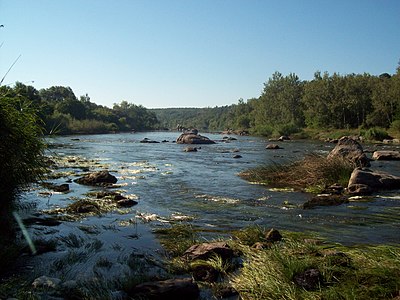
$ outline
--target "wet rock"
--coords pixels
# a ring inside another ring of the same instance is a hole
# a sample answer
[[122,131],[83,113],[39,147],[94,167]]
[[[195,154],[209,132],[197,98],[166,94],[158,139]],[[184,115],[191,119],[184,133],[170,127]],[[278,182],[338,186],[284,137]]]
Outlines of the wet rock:
[[57,278],[55,278],[44,276],[42,276],[35,279],[32,284],[33,288],[46,288],[57,289],[61,283],[61,280]]
[[284,149],[279,146],[280,145],[275,144],[268,144],[265,148],[269,150],[280,149]]
[[45,182],[41,184],[43,185],[42,186],[50,190],[52,190],[56,192],[60,192],[64,193],[69,191],[69,184],[64,184],[58,185],[51,183]]
[[372,159],[377,160],[400,160],[400,153],[399,151],[383,150],[378,150],[380,151],[375,151],[372,156]]
[[309,269],[305,271],[300,273],[295,274],[293,280],[295,283],[306,290],[310,291],[315,290],[319,287],[322,282],[322,276],[319,270],[317,269]]
[[349,201],[348,198],[344,196],[339,195],[325,194],[321,194],[323,195],[318,195],[312,198],[308,201],[303,204],[303,209],[310,209],[319,206],[335,206],[350,202]]
[[151,140],[147,138],[144,138],[144,139],[139,142],[142,143],[160,143],[157,141]]
[[223,139],[223,140],[228,141],[235,141],[238,139],[233,137],[224,136]]
[[176,141],[176,143],[181,144],[215,144],[215,142],[211,140],[207,137],[197,134],[195,134],[191,132],[187,133],[184,133],[179,136]]
[[31,217],[23,220],[23,221],[25,225],[32,225],[51,226],[57,226],[61,224],[62,223],[58,220],[54,218],[48,217]]
[[189,260],[202,259],[207,259],[214,255],[219,255],[223,259],[227,260],[232,258],[234,254],[233,251],[226,242],[214,242],[212,243],[207,243],[197,244],[192,246],[186,250],[183,256]]
[[344,187],[341,185],[337,183],[334,184],[325,189],[323,193],[330,194],[340,195],[341,194],[344,192]]
[[117,201],[117,205],[120,207],[128,208],[138,204],[138,202],[131,199],[122,199]]
[[212,283],[217,281],[219,276],[219,272],[211,266],[207,265],[198,265],[192,269],[192,273],[193,277],[196,281],[200,281]]
[[396,189],[400,188],[400,177],[392,175],[388,173],[379,171],[373,171],[369,169],[356,168],[352,173],[348,185],[348,193],[353,194],[363,195],[362,191],[366,191],[371,192],[383,189]]
[[130,291],[127,294],[135,299],[173,299],[186,299],[184,300],[198,299],[199,293],[199,289],[196,283],[193,282],[191,278],[183,278],[179,279],[171,279],[163,281],[149,282],[143,283],[138,285]]
[[333,150],[328,154],[328,159],[332,159],[337,157],[346,159],[351,162],[356,166],[361,167],[365,167],[370,165],[369,159],[364,152],[362,147],[360,143],[356,140],[350,137],[345,136],[345,137],[340,138],[337,144]]
[[240,155],[234,155],[233,158],[236,159],[242,158],[242,156]]
[[361,195],[370,195],[373,193],[373,189],[367,185],[365,184],[352,184],[348,186],[347,191],[350,195],[354,196]]
[[281,136],[277,139],[280,141],[286,141],[290,140],[290,137],[284,135],[282,136]]
[[117,201],[127,199],[127,198],[119,193],[111,191],[101,191],[96,193],[96,198],[98,199],[109,198],[115,201]]
[[182,150],[185,152],[197,152],[197,149],[199,148],[193,147],[186,147]]
[[89,185],[93,186],[102,185],[113,184],[117,182],[117,178],[109,173],[108,171],[98,171],[100,172],[95,172],[84,176],[75,180],[74,181],[80,184],[85,185]]

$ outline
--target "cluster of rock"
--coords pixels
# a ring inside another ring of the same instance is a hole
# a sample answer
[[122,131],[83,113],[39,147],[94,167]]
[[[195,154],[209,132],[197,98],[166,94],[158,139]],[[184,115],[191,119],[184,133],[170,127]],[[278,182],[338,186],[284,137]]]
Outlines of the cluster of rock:
[[[351,175],[346,189],[337,185],[327,188],[326,193],[314,197],[310,200],[303,204],[303,208],[312,208],[318,206],[325,206],[338,205],[349,202],[348,197],[358,195],[369,195],[377,191],[381,190],[400,189],[400,177],[382,171],[378,171],[370,169],[371,165],[370,160],[367,156],[358,140],[351,137],[343,137],[338,140],[336,147],[328,154],[328,159],[344,159],[350,162],[354,165],[354,169]],[[400,160],[400,152],[391,150],[381,150],[373,152],[372,160]]]

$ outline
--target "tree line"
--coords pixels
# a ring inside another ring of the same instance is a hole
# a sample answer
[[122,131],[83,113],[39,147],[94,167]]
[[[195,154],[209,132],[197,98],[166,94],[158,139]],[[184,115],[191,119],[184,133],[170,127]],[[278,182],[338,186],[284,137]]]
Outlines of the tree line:
[[45,89],[38,90],[33,87],[18,82],[12,87],[4,86],[0,87],[0,95],[13,99],[17,102],[22,100],[33,109],[39,117],[43,125],[45,134],[66,134],[89,133],[106,133],[120,131],[140,131],[153,129],[157,126],[158,122],[155,114],[141,105],[138,105],[124,101],[114,104],[112,108],[96,104],[90,101],[90,97],[86,94],[78,99],[70,87],[55,86]]
[[385,73],[378,76],[367,74],[349,74],[345,75],[316,72],[313,79],[308,81],[301,80],[294,72],[286,76],[276,71],[268,80],[260,96],[246,101],[240,99],[237,104],[222,107],[195,109],[163,109],[153,110],[157,116],[161,126],[170,127],[177,123],[187,127],[194,127],[205,130],[223,130],[229,128],[240,130],[246,130],[254,134],[268,136],[280,134],[290,134],[298,132],[305,128],[328,130],[343,129],[363,129],[368,130],[372,128],[393,129],[400,132],[400,66],[396,73],[392,75]]
[[301,80],[294,72],[287,75],[276,72],[264,83],[263,91],[259,97],[246,100],[241,99],[235,104],[229,106],[200,108],[180,108],[150,109],[125,101],[115,104],[111,108],[93,103],[87,94],[77,98],[70,87],[56,86],[45,89],[37,90],[33,87],[17,82],[14,87],[0,86],[0,94],[9,98],[23,99],[35,110],[42,121],[45,134],[108,133],[108,132],[176,129],[177,127],[196,128],[202,131],[219,131],[230,129],[241,131],[245,130],[253,134],[267,136],[297,133],[306,128],[327,130],[344,129],[352,129],[391,128],[400,132],[400,66],[393,75],[386,73],[377,76],[366,74],[334,74],[315,72],[313,80]]

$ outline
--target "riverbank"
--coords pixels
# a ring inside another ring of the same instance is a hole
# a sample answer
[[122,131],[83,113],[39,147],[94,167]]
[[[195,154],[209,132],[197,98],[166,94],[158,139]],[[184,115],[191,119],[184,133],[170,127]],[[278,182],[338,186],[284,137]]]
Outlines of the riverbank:
[[[165,250],[154,233],[159,229],[169,229],[174,223],[193,228],[198,236],[190,243],[220,240],[231,240],[232,233],[254,224],[264,228],[278,228],[282,234],[287,231],[319,232],[323,240],[349,245],[370,244],[398,244],[398,205],[397,194],[388,194],[361,200],[337,207],[303,210],[302,205],[310,198],[309,194],[286,189],[276,189],[250,184],[237,176],[239,172],[258,165],[263,161],[283,162],[289,159],[301,158],[308,152],[328,153],[332,148],[332,144],[313,141],[284,141],[280,150],[265,150],[266,139],[248,136],[240,136],[233,140],[202,146],[197,152],[189,153],[184,151],[185,146],[173,142],[179,134],[171,132],[145,132],[147,133],[59,137],[51,139],[50,159],[55,163],[46,185],[36,185],[24,193],[23,203],[30,205],[19,213],[38,249],[36,256],[26,247],[15,274],[25,275],[18,282],[10,283],[9,290],[14,288],[14,293],[6,294],[5,298],[17,295],[15,289],[24,286],[26,295],[43,292],[44,287],[33,287],[32,282],[43,276],[60,279],[63,289],[68,281],[83,295],[88,295],[90,288],[99,300],[107,294],[130,290],[126,286],[132,287],[143,281],[161,281],[175,276],[164,263]],[[110,187],[102,186],[91,187],[77,183],[76,179],[101,170],[107,170],[119,180]],[[120,208],[117,203],[121,197],[138,202],[131,207]],[[50,189],[69,184],[69,191],[59,192]],[[139,143],[145,138],[165,143]],[[185,251],[191,244],[176,243]],[[206,135],[215,140],[221,139],[220,135]],[[84,208],[71,207],[75,203],[84,204]],[[234,158],[239,152],[242,158]]]

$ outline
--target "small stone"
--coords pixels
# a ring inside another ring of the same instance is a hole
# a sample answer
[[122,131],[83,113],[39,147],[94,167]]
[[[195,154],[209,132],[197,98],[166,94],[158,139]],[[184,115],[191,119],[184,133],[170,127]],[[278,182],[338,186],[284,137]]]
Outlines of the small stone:
[[45,276],[42,276],[37,278],[33,281],[32,286],[35,288],[48,288],[57,289],[61,282],[61,280],[57,278],[53,278]]
[[271,229],[267,234],[266,232],[266,241],[269,242],[277,242],[282,240],[282,236],[279,231],[275,229]]

